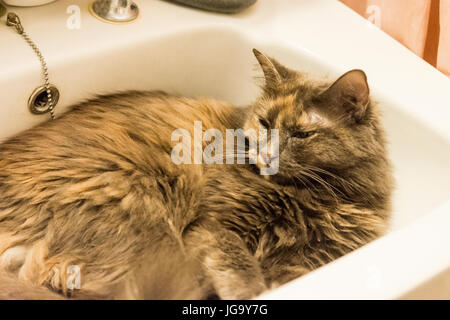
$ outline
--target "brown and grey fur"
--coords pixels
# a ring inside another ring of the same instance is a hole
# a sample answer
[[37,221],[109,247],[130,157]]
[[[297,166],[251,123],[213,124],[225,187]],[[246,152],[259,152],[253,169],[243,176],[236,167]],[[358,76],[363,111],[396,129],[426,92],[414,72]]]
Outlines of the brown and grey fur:
[[[392,178],[385,147],[386,142],[376,107],[370,100],[364,72],[356,70],[349,72],[333,84],[311,82],[304,74],[290,70],[255,50],[255,54],[265,74],[264,93],[255,103],[243,109],[212,100],[177,97],[158,92],[133,92],[101,97],[78,105],[55,121],[43,124],[24,132],[0,145],[0,268],[32,285],[44,286],[66,295],[89,295],[102,298],[156,299],[175,298],[205,298],[211,294],[227,299],[250,298],[308,272],[382,235],[389,219]],[[255,165],[174,165],[170,156],[174,143],[170,140],[173,129],[184,128],[193,133],[193,121],[202,121],[204,130],[216,128],[224,132],[226,128],[261,128],[260,122],[280,130],[280,172],[274,176],[261,176]],[[71,292],[66,286],[68,265],[81,266],[82,290]],[[316,131],[311,137],[300,139],[294,135],[300,131]],[[4,286],[0,277],[0,291],[8,290],[9,285]]]
[[23,283],[15,277],[5,274],[0,274],[0,300],[31,300],[35,299],[48,300],[61,300],[65,298],[51,291],[49,289],[39,286],[35,286],[28,283]]

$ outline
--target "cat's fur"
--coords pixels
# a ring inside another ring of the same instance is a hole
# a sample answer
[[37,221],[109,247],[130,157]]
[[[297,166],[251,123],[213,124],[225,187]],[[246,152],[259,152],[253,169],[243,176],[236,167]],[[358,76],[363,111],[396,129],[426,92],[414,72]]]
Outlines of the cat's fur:
[[[132,92],[103,97],[80,104],[58,119],[28,130],[0,145],[0,267],[18,276],[22,280],[67,294],[85,293],[107,298],[203,298],[215,293],[221,298],[249,298],[299,276],[365,244],[382,234],[389,218],[392,177],[385,147],[385,139],[376,107],[371,101],[364,72],[355,70],[348,73],[332,84],[311,82],[304,74],[290,70],[255,50],[255,54],[265,74],[264,94],[253,104],[245,108],[238,108],[214,100],[181,98],[158,92]],[[204,130],[216,128],[224,132],[226,128],[261,128],[261,123],[280,130],[280,156],[279,173],[274,176],[261,176],[256,165],[174,165],[170,156],[172,148],[171,133],[178,128],[187,129],[193,137],[193,121],[202,121]],[[73,292],[67,289],[67,267],[71,265],[81,266],[82,290]],[[305,139],[296,137],[296,132],[315,130],[315,134]]]
[[0,273],[0,300],[31,300],[35,299],[48,300],[60,300],[64,299],[62,296],[50,291],[46,288],[43,288],[39,286],[34,286],[27,283],[23,283],[15,277],[5,274]]

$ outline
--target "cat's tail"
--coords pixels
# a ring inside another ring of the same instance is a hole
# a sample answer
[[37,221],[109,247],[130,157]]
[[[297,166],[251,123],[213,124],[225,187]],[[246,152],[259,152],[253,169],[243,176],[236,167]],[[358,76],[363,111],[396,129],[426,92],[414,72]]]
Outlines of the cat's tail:
[[87,292],[76,292],[70,296],[70,298],[56,293],[45,287],[33,285],[25,282],[10,274],[0,271],[0,300],[76,300],[96,300],[109,299],[109,297]]
[[0,273],[0,300],[60,300],[65,299],[64,297],[55,293],[44,287],[33,286],[5,273]]

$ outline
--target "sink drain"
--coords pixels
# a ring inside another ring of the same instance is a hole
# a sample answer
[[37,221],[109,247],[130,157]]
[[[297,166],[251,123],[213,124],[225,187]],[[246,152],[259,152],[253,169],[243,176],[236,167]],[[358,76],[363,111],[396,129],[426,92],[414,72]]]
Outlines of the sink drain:
[[[31,113],[36,114],[42,114],[46,113],[50,111],[50,105],[48,99],[48,97],[45,86],[42,86],[35,89],[29,99],[28,104],[29,109]],[[53,101],[53,107],[55,107],[58,102],[59,98],[59,91],[54,85],[50,85],[51,96]]]

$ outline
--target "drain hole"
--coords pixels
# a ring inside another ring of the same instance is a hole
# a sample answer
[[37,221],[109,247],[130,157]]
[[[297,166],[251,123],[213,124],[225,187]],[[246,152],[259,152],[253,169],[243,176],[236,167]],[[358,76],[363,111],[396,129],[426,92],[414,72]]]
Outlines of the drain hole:
[[[46,113],[50,111],[50,107],[46,90],[45,86],[41,86],[33,91],[33,92],[29,99],[28,104],[29,109],[31,113],[36,114],[42,114]],[[55,86],[51,85],[50,89],[53,101],[53,107],[55,107],[59,100],[59,90]]]

